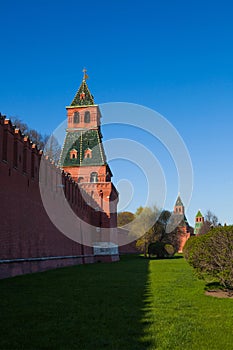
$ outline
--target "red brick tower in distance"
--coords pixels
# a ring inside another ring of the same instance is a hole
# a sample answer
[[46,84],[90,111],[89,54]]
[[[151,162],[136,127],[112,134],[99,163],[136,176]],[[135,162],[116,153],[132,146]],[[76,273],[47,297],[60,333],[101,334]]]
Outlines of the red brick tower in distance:
[[178,195],[174,208],[174,213],[177,214],[186,216],[185,215],[185,208],[181,199],[180,195]]
[[177,221],[179,222],[178,227],[178,231],[180,244],[178,252],[182,253],[183,249],[184,246],[186,242],[190,237],[190,227],[188,223],[187,219],[185,215],[185,208],[180,196],[181,195],[178,195],[174,208],[174,215],[177,216]]
[[[74,180],[79,183],[79,188],[93,198],[102,212],[102,217],[99,227],[111,228],[112,233],[117,226],[117,211],[118,193],[111,180],[112,174],[109,166],[107,163],[103,145],[101,141],[102,137],[100,128],[100,124],[101,115],[99,107],[94,103],[94,99],[90,92],[86,82],[87,77],[85,68],[82,82],[73,100],[70,105],[66,107],[68,120],[68,125],[60,159],[60,165],[65,172],[69,173]],[[111,241],[110,236],[108,241]]]

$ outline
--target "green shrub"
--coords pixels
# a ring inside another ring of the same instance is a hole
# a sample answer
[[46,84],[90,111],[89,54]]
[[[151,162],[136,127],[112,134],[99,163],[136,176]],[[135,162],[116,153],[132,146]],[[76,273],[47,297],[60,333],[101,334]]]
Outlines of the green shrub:
[[148,247],[148,251],[149,257],[156,256],[154,257],[160,258],[164,258],[165,254],[164,244],[162,242],[158,241],[155,242],[151,243],[150,243]]
[[170,257],[174,256],[175,252],[175,249],[172,244],[166,244],[165,243],[164,248],[166,252],[166,254],[169,258]]
[[170,257],[174,255],[175,251],[174,247],[170,244],[165,243],[160,241],[155,241],[157,242],[150,243],[148,247],[148,251],[149,257],[155,256],[155,257],[159,258],[163,258]]
[[186,243],[184,249],[184,256],[191,266],[195,269],[199,276],[207,280],[211,277],[213,279],[217,281],[226,288],[233,289],[233,226],[216,227],[207,233],[207,234],[195,237],[191,237]]

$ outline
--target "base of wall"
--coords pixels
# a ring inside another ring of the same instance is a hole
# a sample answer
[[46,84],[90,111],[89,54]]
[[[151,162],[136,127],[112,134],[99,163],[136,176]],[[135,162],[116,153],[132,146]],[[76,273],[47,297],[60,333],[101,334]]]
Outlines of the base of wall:
[[28,274],[31,273],[40,272],[52,269],[56,269],[62,267],[77,265],[81,264],[94,263],[95,259],[94,255],[86,255],[88,256],[71,257],[67,258],[63,257],[56,258],[30,259],[17,259],[20,261],[4,262],[0,264],[0,279],[17,276],[18,275]]
[[120,254],[116,254],[114,255],[95,255],[95,262],[116,262],[120,260],[119,255]]

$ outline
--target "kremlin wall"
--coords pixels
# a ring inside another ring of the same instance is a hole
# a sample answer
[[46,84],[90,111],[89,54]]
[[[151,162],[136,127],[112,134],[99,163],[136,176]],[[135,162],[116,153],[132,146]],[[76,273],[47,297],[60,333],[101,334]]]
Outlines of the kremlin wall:
[[[0,279],[17,275],[77,264],[90,263],[97,261],[112,261],[120,259],[118,254],[108,257],[99,257],[94,255],[93,248],[76,242],[68,238],[57,229],[50,220],[44,208],[41,198],[39,184],[39,167],[43,155],[33,143],[12,125],[11,121],[0,115],[0,210],[1,214],[0,247]],[[91,204],[94,200],[90,196],[88,205],[82,194],[78,185],[69,175],[52,164],[49,160],[45,160],[47,167],[47,174],[44,185],[48,192],[53,190],[54,201],[60,195],[60,191],[65,191],[66,198],[73,211],[84,221],[98,227],[100,221],[107,222],[106,214],[102,211],[96,211]],[[62,177],[63,187],[51,187],[51,181],[56,181],[56,177]],[[84,237],[90,232],[83,232]]]

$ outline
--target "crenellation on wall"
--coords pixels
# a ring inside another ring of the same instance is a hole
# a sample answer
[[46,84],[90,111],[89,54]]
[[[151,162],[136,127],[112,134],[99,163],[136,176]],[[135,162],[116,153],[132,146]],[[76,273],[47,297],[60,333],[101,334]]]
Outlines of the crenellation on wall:
[[[1,128],[0,135],[0,160],[7,164],[10,175],[13,168],[20,172],[29,175],[30,173],[30,177],[38,180],[39,174],[39,156],[41,153],[37,146],[30,141],[28,137],[24,135],[21,131],[12,124],[10,120],[3,116],[0,116],[0,124]],[[32,167],[33,163],[35,165]]]

